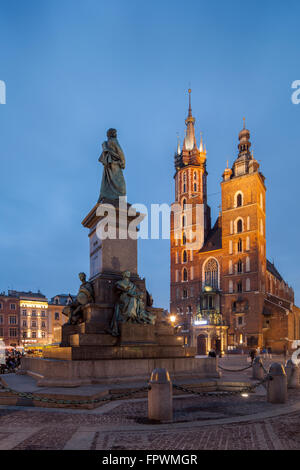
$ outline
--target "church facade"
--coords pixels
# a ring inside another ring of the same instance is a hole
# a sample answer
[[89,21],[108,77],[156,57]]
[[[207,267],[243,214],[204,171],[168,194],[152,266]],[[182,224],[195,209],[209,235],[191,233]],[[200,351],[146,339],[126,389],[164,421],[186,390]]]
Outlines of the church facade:
[[227,167],[223,172],[221,186],[221,209],[215,224],[211,224],[210,208],[207,201],[207,192],[206,149],[203,144],[202,135],[198,148],[195,135],[195,119],[192,115],[191,102],[191,90],[189,90],[189,109],[186,121],[186,135],[181,148],[179,143],[175,157],[175,201],[172,207],[170,228],[171,260],[170,313],[175,315],[186,345],[197,347],[198,354],[206,354],[212,348],[218,352],[234,350],[246,350],[258,347],[270,348],[274,352],[281,352],[286,349],[291,350],[294,340],[300,338],[300,325],[299,310],[294,304],[294,293],[292,288],[286,283],[272,263],[266,258],[266,188],[264,176],[260,170],[260,165],[251,152],[250,132],[244,127],[239,133],[238,154],[231,168]]

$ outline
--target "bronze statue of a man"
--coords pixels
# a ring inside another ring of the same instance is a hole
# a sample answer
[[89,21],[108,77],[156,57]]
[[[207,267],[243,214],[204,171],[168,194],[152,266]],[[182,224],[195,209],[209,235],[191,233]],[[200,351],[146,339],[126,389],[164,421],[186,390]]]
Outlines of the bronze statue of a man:
[[101,162],[104,167],[102,179],[100,194],[98,201],[99,203],[105,200],[115,200],[122,196],[126,196],[126,186],[123,171],[125,168],[125,157],[123,152],[117,139],[117,130],[112,128],[107,131],[108,140],[102,144],[102,152],[99,158],[99,162]]
[[111,322],[110,327],[107,331],[114,336],[119,336],[120,332],[119,327],[119,323],[123,323],[127,322],[132,323],[142,323],[155,324],[155,315],[145,309],[142,292],[138,290],[134,283],[130,281],[130,271],[125,271],[122,275],[123,278],[115,283],[115,285],[119,298],[115,305],[114,313]]
[[77,325],[83,321],[83,315],[82,308],[83,306],[94,302],[94,294],[93,285],[88,281],[86,281],[86,274],[82,272],[78,274],[81,282],[78,293],[75,300],[72,299],[72,303],[67,306],[63,308],[63,313],[69,317],[68,325],[69,324]]

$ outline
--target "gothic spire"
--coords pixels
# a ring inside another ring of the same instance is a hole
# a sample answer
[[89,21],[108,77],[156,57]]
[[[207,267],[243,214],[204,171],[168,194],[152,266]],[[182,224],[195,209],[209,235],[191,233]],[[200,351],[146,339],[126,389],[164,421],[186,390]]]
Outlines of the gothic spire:
[[187,127],[186,132],[186,136],[184,140],[183,148],[186,150],[190,151],[197,147],[196,143],[195,132],[195,126],[194,128],[195,119],[192,115],[191,98],[191,89],[188,90],[189,96],[189,103],[188,116],[185,121]]

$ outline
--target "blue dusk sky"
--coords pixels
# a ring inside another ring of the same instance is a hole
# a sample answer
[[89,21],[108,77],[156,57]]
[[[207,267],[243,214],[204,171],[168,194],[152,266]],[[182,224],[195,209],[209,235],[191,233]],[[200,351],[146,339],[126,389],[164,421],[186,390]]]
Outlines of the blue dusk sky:
[[[129,203],[171,203],[174,199],[173,161],[177,131],[183,139],[188,105],[187,88],[192,87],[192,104],[198,143],[201,131],[207,147],[208,193],[214,223],[220,202],[220,180],[228,158],[230,166],[237,155],[238,134],[246,116],[246,127],[250,130],[252,147],[266,177],[267,195],[267,254],[282,275],[295,289],[296,302],[300,303],[299,194],[300,105],[291,103],[292,82],[300,78],[300,56],[299,1],[186,1],[84,0],[0,0],[0,79],[6,83],[6,105],[0,105],[0,151],[1,159],[0,210],[0,289],[40,290],[48,296],[77,291],[79,282],[76,273],[89,270],[88,232],[80,223],[98,199],[102,173],[98,158],[109,127],[117,127],[119,140],[126,156],[125,174]],[[169,240],[139,240],[139,274],[146,279],[156,306],[169,307]]]

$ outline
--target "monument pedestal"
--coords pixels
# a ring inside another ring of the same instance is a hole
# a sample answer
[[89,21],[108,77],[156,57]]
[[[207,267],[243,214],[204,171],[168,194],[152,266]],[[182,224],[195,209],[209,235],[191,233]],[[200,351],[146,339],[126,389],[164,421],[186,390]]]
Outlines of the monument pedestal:
[[[145,281],[137,275],[137,241],[131,234],[126,240],[122,238],[125,227],[129,235],[129,225],[137,216],[130,216],[124,221],[124,216],[130,206],[122,207],[115,207],[116,217],[116,239],[99,240],[97,233],[99,222],[103,222],[104,214],[103,207],[97,203],[82,223],[89,229],[90,249],[90,281],[93,285],[94,301],[81,308],[83,322],[72,326],[68,324],[62,326],[62,340],[59,347],[54,346],[44,349],[43,358],[26,357],[21,360],[21,373],[26,373],[36,378],[40,386],[70,387],[96,383],[113,383],[132,382],[138,380],[148,380],[153,369],[158,368],[166,368],[174,379],[182,377],[218,377],[215,358],[195,359],[195,348],[188,348],[183,345],[183,338],[174,334],[174,328],[166,322],[163,316],[163,310],[147,305],[148,294],[146,290]],[[130,270],[130,280],[142,294],[144,304],[148,312],[156,317],[155,325],[149,324],[119,323],[120,336],[112,336],[109,332],[115,306],[119,299],[119,294],[115,288],[115,283],[122,279],[122,272]],[[108,220],[113,221],[113,213],[108,213]],[[102,212],[99,216],[99,205]]]

